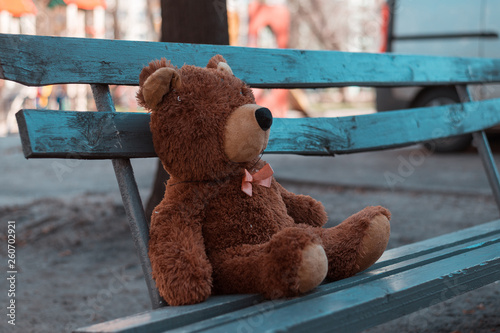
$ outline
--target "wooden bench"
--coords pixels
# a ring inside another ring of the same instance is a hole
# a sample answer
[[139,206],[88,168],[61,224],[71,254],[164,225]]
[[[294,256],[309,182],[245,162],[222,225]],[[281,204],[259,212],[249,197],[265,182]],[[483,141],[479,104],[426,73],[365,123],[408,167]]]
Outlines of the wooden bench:
[[310,155],[331,155],[393,148],[464,133],[472,133],[487,172],[496,201],[500,208],[500,188],[499,177],[483,130],[500,123],[500,100],[472,101],[466,85],[500,81],[500,60],[454,58],[402,55],[350,53],[326,51],[274,50],[220,46],[83,39],[13,35],[0,35],[0,78],[11,80],[30,86],[67,83],[91,84],[98,112],[68,112],[41,110],[21,110],[17,115],[24,153],[27,158],[57,158],[112,159],[132,233],[145,276],[154,310],[80,329],[76,332],[171,332],[184,331],[231,332],[290,331],[324,332],[328,331],[355,332],[396,318],[500,279],[500,220],[387,251],[377,263],[365,272],[341,281],[323,284],[307,295],[287,300],[265,301],[258,295],[238,295],[216,296],[201,304],[179,307],[165,307],[155,287],[147,254],[148,228],[129,158],[155,157],[149,130],[149,115],[145,113],[116,113],[107,85],[137,85],[140,70],[151,60],[165,57],[180,67],[185,63],[204,66],[214,54],[223,54],[236,75],[254,87],[271,88],[315,88],[348,86],[422,86],[455,85],[461,96],[462,104],[432,107],[352,117],[333,118],[275,119],[267,153],[286,153]]

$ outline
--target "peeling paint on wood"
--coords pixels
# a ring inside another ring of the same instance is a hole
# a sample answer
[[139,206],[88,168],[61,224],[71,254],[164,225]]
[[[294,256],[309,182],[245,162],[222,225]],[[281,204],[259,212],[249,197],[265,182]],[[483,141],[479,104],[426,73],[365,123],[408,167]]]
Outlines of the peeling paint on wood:
[[[275,119],[266,153],[291,153],[307,155],[331,155],[383,149],[403,146],[445,137],[478,131],[500,124],[500,99],[466,103],[462,105],[449,105],[348,117],[330,118]],[[26,157],[32,158],[44,158],[49,157],[94,159],[152,157],[156,156],[149,127],[150,115],[145,113],[77,112],[64,112],[44,110],[23,110],[17,114],[22,139]]]
[[132,157],[150,157],[155,156],[151,134],[149,130],[149,115],[138,113],[90,112],[65,112],[45,110],[22,110],[16,115],[19,123],[23,145],[29,146],[29,157],[48,157],[94,159],[102,159]]
[[500,59],[470,58],[336,52],[283,49],[267,49],[225,46],[91,39],[41,36],[0,34],[0,78],[11,80],[31,86],[65,83],[89,83],[131,85],[138,85],[139,74],[142,68],[152,60],[165,57],[178,67],[187,64],[205,67],[212,55],[222,54],[232,68],[235,75],[254,87],[283,88],[312,88],[357,85],[362,86],[389,86],[436,85],[466,83],[500,82]]

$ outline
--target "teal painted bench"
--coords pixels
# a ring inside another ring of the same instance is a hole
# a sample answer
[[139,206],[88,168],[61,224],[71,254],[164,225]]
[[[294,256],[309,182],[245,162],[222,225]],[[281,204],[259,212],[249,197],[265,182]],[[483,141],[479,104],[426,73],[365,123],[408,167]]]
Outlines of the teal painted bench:
[[377,87],[386,86],[428,86],[455,85],[463,103],[458,104],[341,118],[275,119],[267,153],[314,155],[331,155],[393,148],[464,133],[472,133],[485,167],[496,202],[500,206],[500,181],[483,129],[500,124],[500,100],[472,101],[467,84],[500,82],[500,60],[432,57],[426,56],[350,53],[325,51],[273,50],[219,46],[62,38],[36,36],[0,35],[0,78],[34,86],[63,83],[83,83],[91,85],[98,112],[67,112],[43,110],[20,110],[17,116],[24,153],[27,158],[57,158],[112,159],[134,241],[148,287],[153,310],[80,329],[76,332],[285,332],[355,332],[385,322],[493,282],[500,279],[500,220],[387,251],[380,260],[366,271],[351,278],[332,283],[325,283],[303,297],[285,300],[265,301],[258,295],[213,296],[205,303],[180,307],[166,307],[155,287],[147,254],[148,228],[129,158],[143,158],[156,156],[152,146],[148,114],[115,112],[108,85],[137,85],[140,71],[150,60],[165,57],[180,67],[185,63],[204,66],[214,54],[223,54],[236,75],[254,87],[269,88],[317,88],[353,85]]

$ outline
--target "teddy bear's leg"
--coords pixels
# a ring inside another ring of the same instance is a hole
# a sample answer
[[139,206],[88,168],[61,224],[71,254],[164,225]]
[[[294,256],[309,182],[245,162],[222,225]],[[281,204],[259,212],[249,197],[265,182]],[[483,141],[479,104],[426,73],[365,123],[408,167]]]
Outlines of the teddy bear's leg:
[[206,254],[201,229],[201,224],[191,220],[180,218],[183,216],[172,210],[167,212],[160,204],[155,210],[159,213],[153,215],[151,225],[149,247],[149,255],[152,267],[152,274],[160,294],[169,305],[182,305],[199,303],[207,299],[212,291],[212,268]]
[[298,195],[288,191],[276,182],[275,184],[279,190],[283,200],[287,208],[287,212],[297,224],[301,224],[301,223],[312,226],[319,227],[323,226],[328,220],[327,214],[322,203],[306,195]]
[[321,244],[321,239],[309,228],[293,228],[284,229],[274,235],[266,244],[244,245],[224,250],[209,256],[213,266],[213,276],[214,290],[218,293],[260,293],[270,299],[292,296],[309,291],[321,283],[326,276],[328,263],[325,252]]
[[323,245],[328,258],[329,265],[327,278],[335,280],[346,278],[366,269],[378,260],[386,248],[389,239],[390,231],[390,212],[385,208],[378,206],[367,207],[353,215],[335,227],[327,229],[321,229],[317,231],[321,234]]

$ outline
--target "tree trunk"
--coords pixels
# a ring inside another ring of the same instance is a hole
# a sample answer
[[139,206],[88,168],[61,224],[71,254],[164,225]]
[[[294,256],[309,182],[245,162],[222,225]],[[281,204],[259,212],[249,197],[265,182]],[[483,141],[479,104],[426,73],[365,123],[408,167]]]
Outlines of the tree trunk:
[[[227,45],[229,41],[226,2],[225,0],[215,0],[211,1],[199,0],[161,0],[162,16],[162,27],[161,42],[177,42],[203,44],[210,44]],[[159,160],[152,191],[146,207],[146,216],[149,220],[154,208],[159,204],[164,195],[166,182],[169,177],[165,170]]]
[[161,0],[162,12],[162,32],[161,41],[166,42],[175,42],[224,45],[229,43],[226,3],[226,0],[214,0],[210,1],[202,0],[185,0],[181,1],[175,0]]

